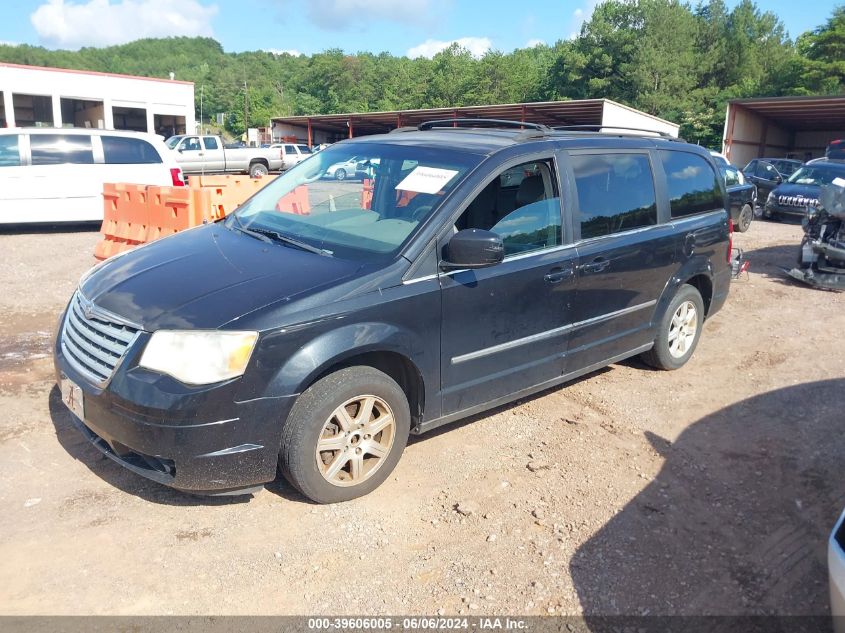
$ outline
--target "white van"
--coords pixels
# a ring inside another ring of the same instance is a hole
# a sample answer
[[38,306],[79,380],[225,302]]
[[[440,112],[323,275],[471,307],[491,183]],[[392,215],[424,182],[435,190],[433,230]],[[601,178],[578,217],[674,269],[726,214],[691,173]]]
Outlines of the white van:
[[132,183],[165,186],[185,186],[182,171],[159,136],[134,132],[75,128],[2,128],[0,132],[0,224],[19,223],[102,221],[103,217],[103,183]]

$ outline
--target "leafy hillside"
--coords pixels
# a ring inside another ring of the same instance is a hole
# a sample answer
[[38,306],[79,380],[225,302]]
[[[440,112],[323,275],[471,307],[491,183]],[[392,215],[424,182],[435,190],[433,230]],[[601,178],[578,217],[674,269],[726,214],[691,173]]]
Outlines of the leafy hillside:
[[722,0],[711,0],[693,7],[673,0],[606,1],[600,4],[576,38],[506,53],[491,51],[478,60],[456,45],[428,60],[369,53],[348,54],[336,49],[300,58],[261,51],[228,54],[211,38],[144,39],[118,46],[67,51],[28,46],[0,46],[0,61],[163,77],[174,71],[177,78],[196,83],[197,115],[202,91],[204,119],[218,112],[227,112],[226,128],[238,135],[244,130],[244,95],[248,93],[250,125],[267,125],[271,116],[399,109],[545,100],[607,97],[683,124],[682,135],[709,145],[719,145],[726,101],[734,97],[841,93],[845,88],[845,6],[839,6],[823,25],[792,40],[779,18],[748,0],[743,0],[730,12]]

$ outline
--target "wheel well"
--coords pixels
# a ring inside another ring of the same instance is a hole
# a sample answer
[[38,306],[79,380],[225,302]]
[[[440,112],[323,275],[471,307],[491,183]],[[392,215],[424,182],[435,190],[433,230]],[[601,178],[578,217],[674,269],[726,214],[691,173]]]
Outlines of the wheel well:
[[329,367],[313,379],[312,384],[329,374],[347,367],[363,365],[372,367],[390,376],[403,390],[408,400],[412,421],[412,429],[421,419],[425,402],[424,382],[420,373],[416,366],[403,355],[393,352],[380,351],[363,353],[345,359]]
[[705,315],[709,314],[710,306],[712,298],[712,293],[713,289],[711,280],[705,275],[699,274],[687,280],[686,283],[696,288],[700,294],[704,303]]
[[251,167],[255,164],[262,164],[267,167],[269,167],[269,163],[266,159],[260,158],[252,158],[249,164],[250,168]]

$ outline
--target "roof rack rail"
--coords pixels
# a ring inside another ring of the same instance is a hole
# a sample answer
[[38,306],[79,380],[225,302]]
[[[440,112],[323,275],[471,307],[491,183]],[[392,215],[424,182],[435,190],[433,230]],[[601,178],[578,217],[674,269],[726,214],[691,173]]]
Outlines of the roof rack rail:
[[672,136],[668,133],[663,131],[640,128],[619,126],[604,124],[584,124],[582,125],[569,125],[555,126],[550,129],[561,131],[577,131],[582,130],[586,131],[591,130],[601,133],[604,128],[611,130],[622,130],[628,132],[635,132],[655,134],[663,138],[681,140],[677,137]]
[[552,130],[547,126],[535,123],[500,119],[474,118],[454,118],[447,119],[427,121],[420,124],[417,129],[421,131],[430,130],[434,128],[469,127],[491,127],[527,129],[535,130],[544,132]]

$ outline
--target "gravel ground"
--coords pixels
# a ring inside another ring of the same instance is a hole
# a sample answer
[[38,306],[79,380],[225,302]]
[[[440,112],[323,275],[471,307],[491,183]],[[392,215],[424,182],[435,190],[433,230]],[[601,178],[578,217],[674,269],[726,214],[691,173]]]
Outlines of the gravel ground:
[[281,481],[244,500],[190,497],[141,479],[100,456],[74,430],[54,386],[49,346],[57,315],[92,259],[96,231],[0,233],[0,324],[0,614],[708,614],[823,614],[827,613],[826,537],[845,501],[843,412],[845,408],[845,356],[841,352],[841,334],[845,329],[845,295],[815,290],[785,280],[776,266],[791,266],[801,233],[799,226],[758,222],[737,239],[752,262],[749,277],[734,283],[727,306],[708,323],[696,355],[684,369],[670,373],[651,371],[635,360],[615,365],[569,385],[412,440],[393,476],[375,493],[346,505],[312,506]]

